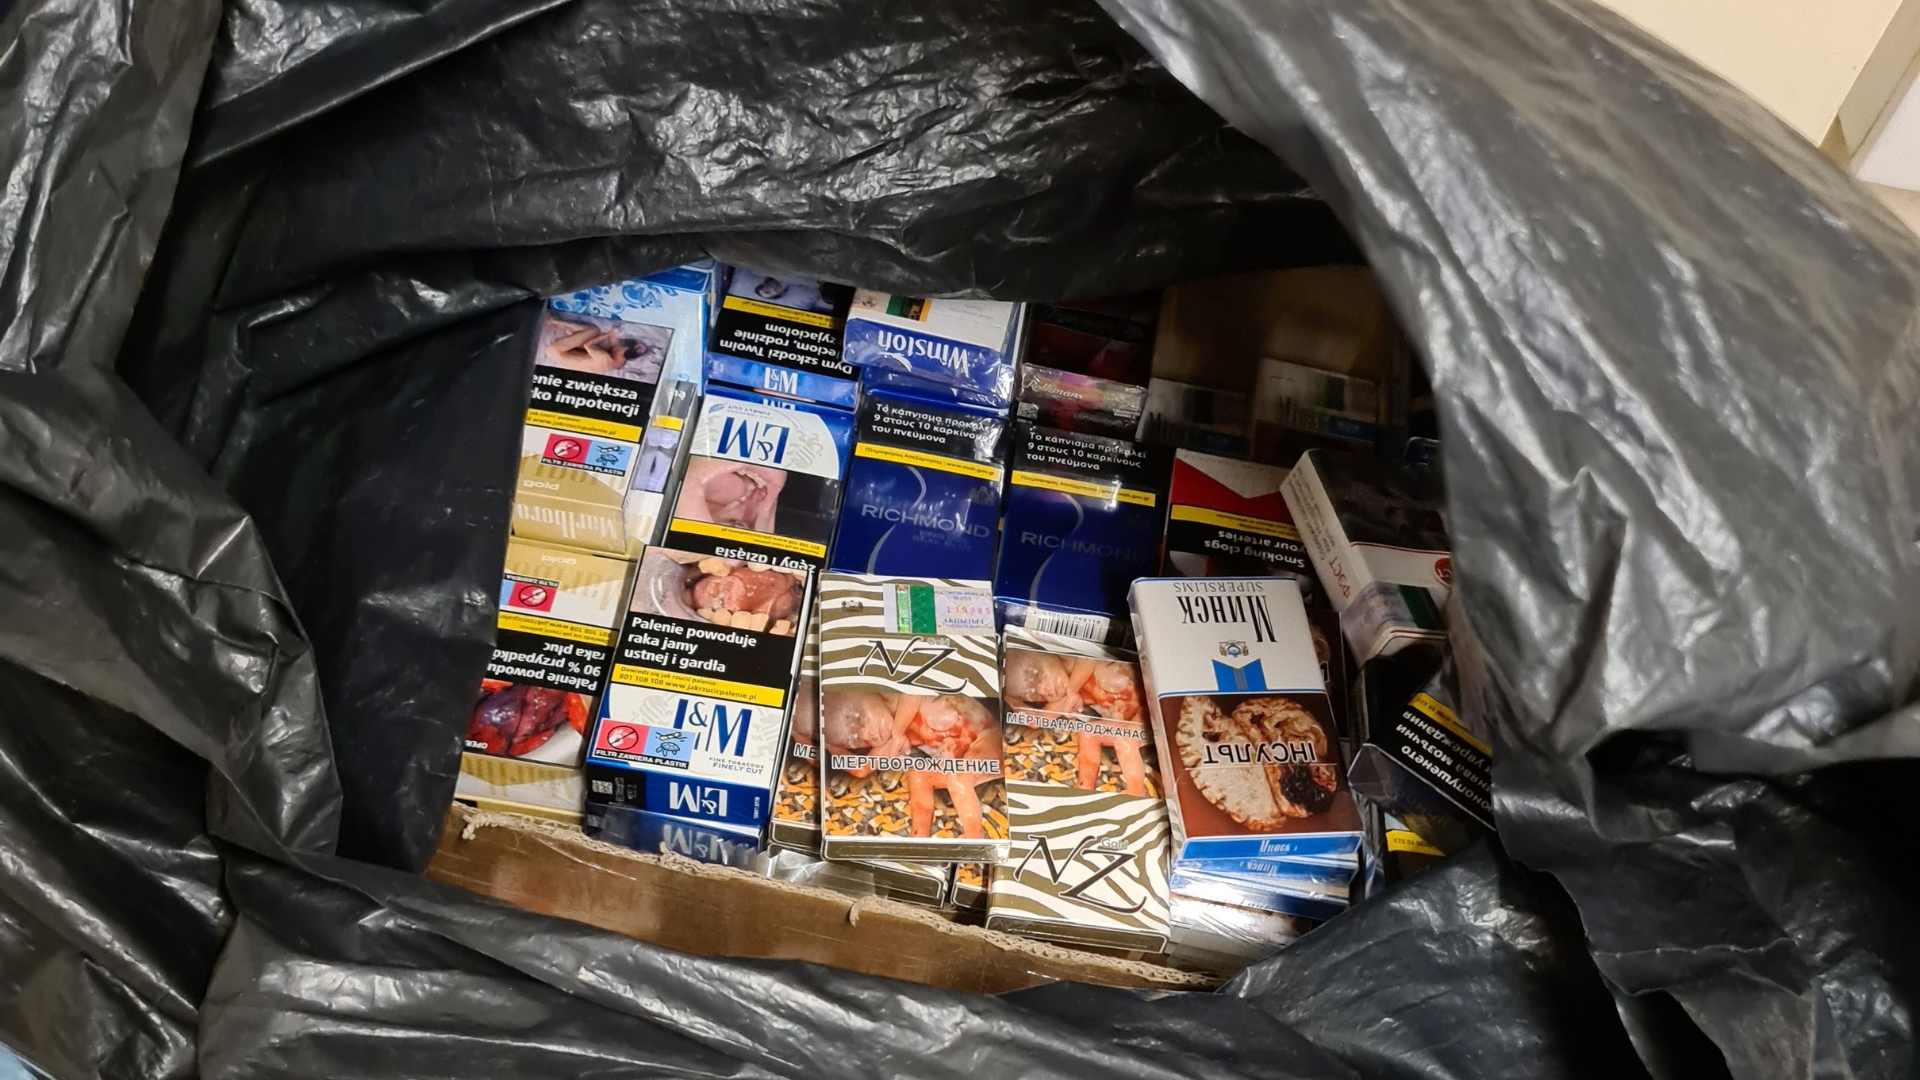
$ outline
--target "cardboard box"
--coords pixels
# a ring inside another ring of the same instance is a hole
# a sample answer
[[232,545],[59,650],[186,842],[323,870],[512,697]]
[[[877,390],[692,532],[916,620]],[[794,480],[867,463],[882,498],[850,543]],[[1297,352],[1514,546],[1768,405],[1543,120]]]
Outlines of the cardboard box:
[[514,538],[509,540],[498,601],[497,635],[464,742],[468,751],[577,767],[593,710],[605,685],[632,564],[620,559]]
[[895,576],[937,575],[966,579],[987,578],[991,573],[1003,485],[1006,423],[1002,418],[869,393],[862,402],[830,567],[843,572]]
[[911,298],[861,290],[855,294],[845,325],[844,359],[863,370],[863,384],[870,389],[1005,416],[1013,399],[1015,348],[1024,305],[998,301]]
[[1358,849],[1362,824],[1345,776],[1340,739],[1296,583],[1281,578],[1155,579],[1137,581],[1132,591],[1132,610],[1160,760],[1166,771],[1176,872],[1185,860],[1315,855],[1350,856]]
[[1011,845],[1008,859],[992,868],[986,926],[1052,941],[1120,951],[1163,953],[1167,943],[1168,820],[1162,778],[1148,731],[1138,668],[1131,653],[1086,642],[1009,627],[1003,639],[1004,757]]
[[916,862],[997,861],[1007,854],[1007,825],[1001,761],[1000,681],[991,596],[983,583],[933,578],[886,578],[829,572],[821,577],[820,723],[823,855],[829,859],[877,859]]
[[801,625],[812,600],[812,571],[654,547],[642,553],[608,684],[588,746],[586,765],[588,803],[595,806],[623,805],[652,814],[670,815],[757,839],[772,811],[772,788],[779,769],[804,638]]
[[724,294],[716,311],[706,361],[709,383],[750,389],[848,409],[855,407],[858,394],[858,370],[843,359],[843,327],[854,290],[850,287],[735,267],[726,269]]
[[691,954],[803,961],[978,994],[995,994],[1062,980],[1151,989],[1205,989],[1218,979],[1027,940],[953,922],[923,908],[776,881],[754,873],[599,844],[559,824],[453,807],[426,875],[442,883],[468,889],[532,911],[573,920]]
[[1438,484],[1412,469],[1354,455],[1313,451],[1304,455],[1283,486],[1282,493],[1330,602],[1340,614],[1343,633],[1360,665],[1418,643],[1439,644],[1445,641],[1444,609],[1451,590],[1452,570]]
[[685,470],[662,543],[673,549],[811,570],[824,567],[836,520],[852,430],[852,415],[837,409],[794,402],[745,391],[713,387],[702,404],[689,445]]
[[1137,577],[1152,573],[1158,565],[1166,480],[1166,456],[1159,451],[1123,440],[1016,424],[1000,545],[994,572],[994,592],[1003,623],[1100,641],[1124,641],[1129,637],[1125,613],[1128,588]]

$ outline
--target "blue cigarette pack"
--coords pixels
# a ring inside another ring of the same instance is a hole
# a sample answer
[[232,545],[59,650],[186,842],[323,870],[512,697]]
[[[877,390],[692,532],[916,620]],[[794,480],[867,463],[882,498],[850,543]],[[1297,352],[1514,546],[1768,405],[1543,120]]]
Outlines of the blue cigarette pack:
[[698,861],[755,870],[761,845],[758,831],[732,828],[712,821],[699,821],[641,810],[633,806],[617,804],[596,805],[589,803],[582,822],[583,831],[595,839],[652,854],[666,852]]
[[861,290],[855,294],[845,322],[843,355],[847,362],[863,370],[862,382],[868,389],[938,401],[968,409],[1004,416],[1011,406],[1014,391],[1015,347],[1024,314],[1023,304],[996,301],[911,298]]
[[1006,425],[1002,418],[869,393],[862,403],[830,568],[844,572],[888,576],[941,576],[985,580],[991,571],[1004,472],[1003,449]]
[[844,410],[731,388],[712,387],[702,403],[688,443],[686,463],[663,535],[663,545],[683,551],[816,570],[825,564],[839,506],[854,417]]
[[1134,579],[1153,573],[1158,561],[1168,458],[1164,452],[1124,440],[1021,424],[1015,425],[1002,533],[993,581],[999,615],[1005,624],[1100,641],[1123,641],[1127,636],[1127,591]]
[[709,382],[746,388],[849,409],[857,403],[858,370],[843,358],[842,330],[853,291],[852,287],[728,267],[722,298],[716,312],[705,364]]

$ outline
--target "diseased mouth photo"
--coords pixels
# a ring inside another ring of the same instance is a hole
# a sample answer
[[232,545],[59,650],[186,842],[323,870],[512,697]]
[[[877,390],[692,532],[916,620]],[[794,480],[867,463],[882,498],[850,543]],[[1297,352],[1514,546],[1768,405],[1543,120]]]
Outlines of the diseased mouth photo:
[[782,470],[721,459],[701,457],[690,460],[674,512],[677,517],[764,533],[774,532],[778,499],[788,475]]
[[805,587],[805,573],[741,560],[652,548],[642,558],[631,609],[674,618],[703,620],[710,623],[790,637],[796,633]]

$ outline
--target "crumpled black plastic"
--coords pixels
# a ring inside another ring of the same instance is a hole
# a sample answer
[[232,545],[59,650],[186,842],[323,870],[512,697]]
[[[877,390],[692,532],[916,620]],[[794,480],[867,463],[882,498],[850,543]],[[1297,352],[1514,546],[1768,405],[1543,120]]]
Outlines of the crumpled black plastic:
[[[1605,13],[1567,3],[1404,5],[1385,0],[1108,0],[1112,20],[1087,4],[453,0],[401,9],[364,0],[234,0],[216,40],[211,9],[17,0],[0,21],[0,143],[13,152],[0,212],[0,864],[0,1039],[57,1076],[816,1074],[1226,1076],[1901,1076],[1913,1072],[1914,888],[1901,829],[1913,776],[1915,632],[1915,240],[1760,109]],[[1354,259],[1363,249],[1432,373],[1445,437],[1465,702],[1496,721],[1500,838],[1359,907],[1212,995],[1147,995],[1064,985],[989,1000],[795,964],[698,959],[502,906],[410,874],[430,853],[486,647],[534,297],[702,254],[905,290],[1064,299],[1249,268]]]

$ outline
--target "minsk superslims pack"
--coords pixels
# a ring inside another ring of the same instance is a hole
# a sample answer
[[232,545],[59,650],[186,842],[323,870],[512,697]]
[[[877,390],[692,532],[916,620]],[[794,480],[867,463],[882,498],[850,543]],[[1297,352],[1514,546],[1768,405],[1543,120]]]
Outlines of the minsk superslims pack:
[[1135,578],[1153,573],[1158,564],[1165,489],[1165,454],[1124,440],[1017,424],[1014,432],[1002,534],[993,583],[1000,614],[1004,623],[1095,640],[1125,638],[1127,589]]
[[831,568],[851,573],[897,575],[936,573],[963,579],[986,579],[991,571],[1002,491],[1005,421],[999,417],[936,406],[869,393],[861,404]]

